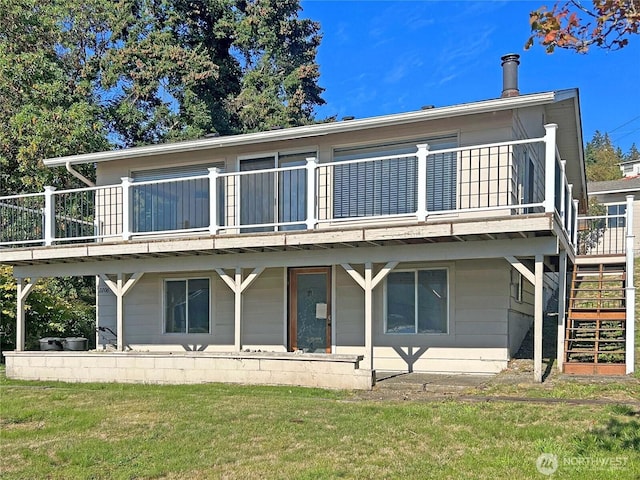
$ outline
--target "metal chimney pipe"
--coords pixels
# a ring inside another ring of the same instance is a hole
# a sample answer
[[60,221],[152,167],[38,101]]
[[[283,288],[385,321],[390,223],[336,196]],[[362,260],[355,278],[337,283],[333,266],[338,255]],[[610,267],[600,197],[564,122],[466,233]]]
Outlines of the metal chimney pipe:
[[503,72],[503,88],[501,97],[511,97],[519,95],[518,82],[518,66],[520,63],[518,54],[507,54],[501,57]]

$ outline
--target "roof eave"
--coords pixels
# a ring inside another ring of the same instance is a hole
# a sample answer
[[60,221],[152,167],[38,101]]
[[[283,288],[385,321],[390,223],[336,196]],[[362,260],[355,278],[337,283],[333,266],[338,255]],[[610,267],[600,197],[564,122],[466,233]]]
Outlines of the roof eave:
[[45,159],[44,164],[49,167],[90,163],[137,158],[161,154],[184,153],[200,150],[247,145],[260,143],[321,136],[358,130],[404,124],[450,117],[513,109],[545,104],[557,101],[558,92],[544,92],[513,97],[495,99],[451,106],[391,115],[289,128],[285,129],[222,137],[207,138],[181,142],[160,144],[69,156]]

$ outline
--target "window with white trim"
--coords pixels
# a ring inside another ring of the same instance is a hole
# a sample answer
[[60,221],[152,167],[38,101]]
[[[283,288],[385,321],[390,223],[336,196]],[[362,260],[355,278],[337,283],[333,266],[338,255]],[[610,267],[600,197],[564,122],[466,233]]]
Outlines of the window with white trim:
[[385,334],[448,334],[449,316],[449,301],[448,268],[441,269],[422,269],[398,271],[391,272],[386,279],[386,289]]
[[607,205],[607,224],[608,228],[624,227],[625,225],[626,204],[622,203],[623,204],[611,204]]
[[164,333],[186,333],[191,334],[210,333],[210,280],[206,278],[192,278],[188,279],[168,279],[164,281]]

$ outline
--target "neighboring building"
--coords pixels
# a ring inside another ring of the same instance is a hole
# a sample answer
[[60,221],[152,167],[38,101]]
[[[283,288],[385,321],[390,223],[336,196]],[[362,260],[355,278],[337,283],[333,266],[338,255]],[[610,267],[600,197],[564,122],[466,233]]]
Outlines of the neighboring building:
[[[541,380],[542,330],[544,276],[552,271],[564,278],[568,264],[575,264],[576,216],[587,207],[587,199],[578,91],[573,89],[518,96],[514,78],[517,59],[506,57],[503,98],[385,116],[44,160],[47,166],[97,165],[97,186],[66,192],[49,189],[41,195],[0,198],[4,218],[14,215],[1,235],[0,261],[12,265],[18,281],[18,351],[24,348],[24,302],[37,277],[98,276],[97,311],[99,349],[113,343],[115,353],[8,352],[8,376],[76,380],[171,382],[221,381],[370,388],[377,370],[488,374],[503,370],[535,320],[535,377]],[[564,312],[564,293],[560,293],[559,311]],[[564,335],[564,315],[560,315],[560,335]]]
[[620,163],[620,168],[622,172],[623,176],[628,177],[640,176],[640,157]]
[[608,228],[618,228],[618,240],[622,241],[622,227],[625,227],[624,219],[615,215],[625,215],[627,207],[627,198],[630,194],[634,196],[633,221],[633,233],[635,237],[634,249],[640,252],[640,176],[628,176],[618,180],[594,182],[588,182],[588,197],[596,199],[599,204],[603,205],[605,213]]

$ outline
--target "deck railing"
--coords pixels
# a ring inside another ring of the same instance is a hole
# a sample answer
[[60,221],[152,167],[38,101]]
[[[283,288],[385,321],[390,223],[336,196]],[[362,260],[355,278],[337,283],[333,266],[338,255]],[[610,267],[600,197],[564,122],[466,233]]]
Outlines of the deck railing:
[[585,216],[580,216],[577,220],[577,255],[626,255],[628,247],[628,237],[634,233],[628,229],[633,217],[633,198],[631,195],[626,203],[614,204],[623,207],[614,211],[623,211],[623,213]]
[[570,242],[576,243],[577,201],[572,199],[572,185],[568,183],[563,162],[556,147],[556,125],[545,125],[546,135],[538,138],[434,150],[425,144],[416,145],[416,153],[320,163],[314,158],[285,167],[251,171],[227,172],[212,167],[207,175],[144,181],[123,178],[120,184],[57,191],[54,187],[46,187],[43,193],[0,197],[0,246],[44,245],[172,235],[230,234],[309,229],[364,221],[386,223],[391,219],[420,221],[464,214],[479,216],[516,215],[544,212],[557,214]]

